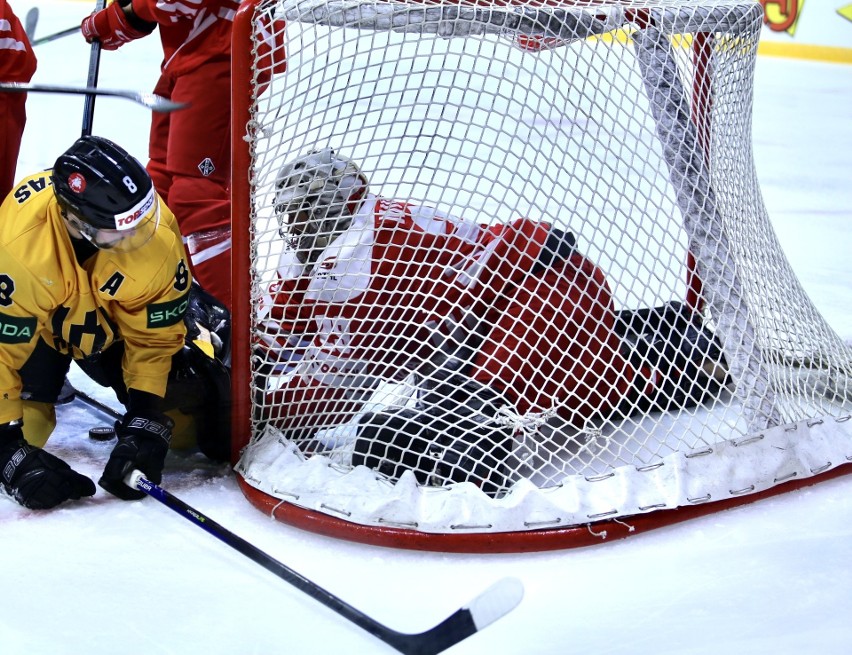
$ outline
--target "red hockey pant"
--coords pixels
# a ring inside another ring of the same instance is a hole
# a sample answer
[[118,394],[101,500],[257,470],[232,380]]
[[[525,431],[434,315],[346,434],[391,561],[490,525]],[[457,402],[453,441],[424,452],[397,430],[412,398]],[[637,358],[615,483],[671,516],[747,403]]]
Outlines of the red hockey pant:
[[154,114],[150,134],[148,169],[157,190],[175,215],[186,242],[194,276],[203,287],[230,308],[231,304],[230,260],[230,59],[209,61],[196,69],[178,76],[162,74],[153,92],[174,101],[189,103],[189,107],[175,112]]
[[8,195],[16,181],[16,170],[23,132],[26,122],[26,114],[25,110],[26,94],[8,93],[0,93],[0,145],[0,198],[0,203]]

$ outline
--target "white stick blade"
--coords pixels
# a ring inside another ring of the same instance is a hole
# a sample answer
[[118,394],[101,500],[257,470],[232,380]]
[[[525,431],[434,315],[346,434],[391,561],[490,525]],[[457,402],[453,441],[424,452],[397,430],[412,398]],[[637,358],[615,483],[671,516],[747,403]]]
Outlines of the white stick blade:
[[25,31],[27,38],[31,41],[33,40],[39,18],[39,9],[33,6],[27,13],[25,17]]
[[169,112],[181,109],[188,105],[184,103],[178,103],[152,93],[144,92],[136,95],[135,100],[153,111],[162,112]]
[[516,578],[504,578],[487,589],[469,603],[468,608],[477,630],[481,630],[500,618],[518,606],[524,596],[524,589],[522,583]]

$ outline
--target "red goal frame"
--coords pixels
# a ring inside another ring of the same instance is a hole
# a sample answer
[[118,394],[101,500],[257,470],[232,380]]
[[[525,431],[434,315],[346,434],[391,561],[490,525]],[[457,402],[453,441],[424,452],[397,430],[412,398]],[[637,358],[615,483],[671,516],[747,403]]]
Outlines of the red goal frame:
[[[239,486],[250,503],[271,517],[299,528],[332,537],[379,546],[420,550],[466,553],[515,553],[565,549],[592,545],[663,527],[799,489],[852,472],[852,463],[848,462],[805,480],[791,480],[759,493],[717,501],[576,526],[509,533],[437,534],[387,527],[356,524],[292,504],[258,490],[237,473]],[[249,145],[245,139],[246,129],[252,129],[251,110],[253,100],[252,77],[252,20],[258,0],[244,0],[234,19],[232,57],[232,295],[234,299],[232,314],[232,463],[236,463],[251,434],[251,317],[247,300],[250,296],[250,251],[251,181],[248,176],[252,160]],[[707,70],[713,35],[700,33],[693,38],[692,49],[695,77],[692,84],[694,121],[701,144],[708,152],[709,116],[712,101]],[[701,305],[701,281],[695,273],[695,264],[691,254],[688,259],[684,301],[696,308]],[[481,3],[475,0],[458,4],[512,5],[511,0]],[[545,6],[555,3],[542,0],[523,4]],[[634,21],[643,17],[634,12]]]

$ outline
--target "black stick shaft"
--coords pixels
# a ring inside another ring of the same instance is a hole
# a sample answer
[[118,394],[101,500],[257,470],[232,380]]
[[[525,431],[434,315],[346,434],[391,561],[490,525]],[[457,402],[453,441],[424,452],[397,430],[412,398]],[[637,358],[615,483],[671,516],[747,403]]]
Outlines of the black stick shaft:
[[410,634],[396,631],[380,623],[233,533],[155,484],[144,478],[141,472],[134,470],[126,476],[124,483],[146,493],[207,532],[348,620],[405,655],[435,655],[478,632],[516,607],[523,597],[523,587],[517,579],[505,578],[482,593],[467,605],[457,610],[439,624],[422,633]]
[[74,26],[66,29],[46,36],[31,40],[31,44],[33,47],[54,41],[55,40],[68,36],[75,33],[80,33],[80,28],[78,24]]
[[118,411],[85,393],[75,389],[74,392],[74,398],[114,420],[121,420],[122,414]]
[[[91,45],[89,68],[87,80],[87,87],[93,88],[97,87],[100,60],[101,44],[99,40],[94,40]],[[95,94],[87,94],[85,100],[82,127],[82,136],[91,136],[93,125],[94,108],[96,96]],[[95,8],[95,12],[102,10],[105,6],[105,0],[97,0]]]
[[334,611],[378,638],[395,647],[394,636],[405,636],[389,629],[325,589],[293,570],[190,506],[164,489],[144,478],[137,471],[130,474],[127,482],[129,486],[137,488],[203,529],[221,541]]

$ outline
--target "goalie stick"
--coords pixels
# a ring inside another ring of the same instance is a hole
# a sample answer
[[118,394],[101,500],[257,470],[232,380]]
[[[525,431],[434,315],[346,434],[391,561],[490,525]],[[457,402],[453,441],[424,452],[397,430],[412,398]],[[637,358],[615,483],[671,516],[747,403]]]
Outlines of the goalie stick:
[[70,402],[74,400],[78,400],[84,404],[110,418],[114,420],[121,420],[122,416],[120,412],[105,404],[82,391],[72,388],[72,392],[64,402]]
[[433,655],[441,652],[480,631],[512,610],[520,603],[524,592],[521,582],[515,578],[503,578],[434,627],[421,633],[411,634],[396,631],[382,624],[228,530],[157,485],[144,478],[141,472],[133,469],[123,481],[132,488],[139,489],[282,579],[400,652],[409,655]]
[[114,90],[90,87],[70,87],[54,85],[18,83],[16,82],[0,82],[0,92],[17,92],[21,93],[34,92],[86,95],[98,95],[118,97],[130,100],[156,112],[169,112],[181,109],[187,106],[186,103],[177,103],[152,93],[121,90]]

